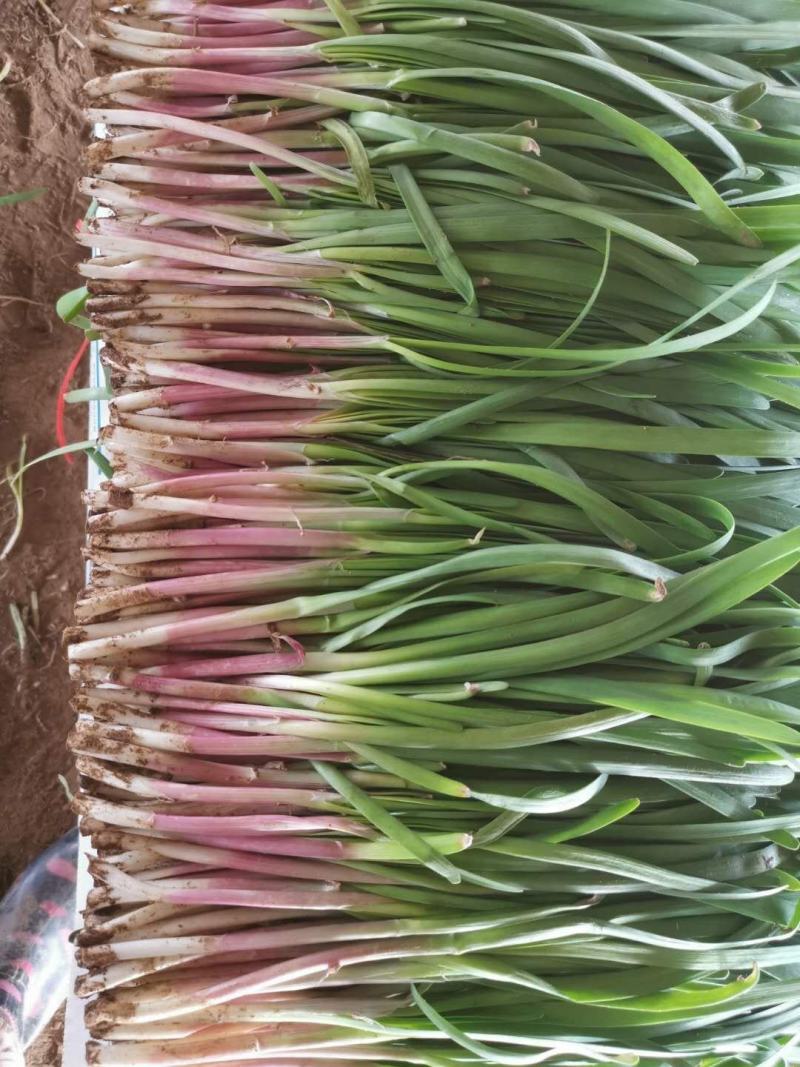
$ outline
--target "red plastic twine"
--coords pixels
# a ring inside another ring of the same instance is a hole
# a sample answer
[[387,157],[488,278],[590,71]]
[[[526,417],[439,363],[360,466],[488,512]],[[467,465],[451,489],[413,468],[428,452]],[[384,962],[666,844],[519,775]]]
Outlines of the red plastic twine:
[[[89,346],[89,341],[87,337],[81,344],[69,364],[59,387],[56,406],[55,433],[57,443],[60,448],[67,445],[65,429],[65,414],[66,402],[65,398],[83,357]],[[74,457],[70,454],[65,454],[63,458],[71,465],[74,461]]]
[[[66,402],[65,397],[73,380],[81,361],[89,346],[89,339],[84,339],[68,366],[59,387],[56,404],[55,429],[56,442],[59,447],[65,447],[67,443],[65,428],[65,416]],[[76,220],[75,227],[76,233],[80,233],[86,218]],[[68,453],[63,457],[69,465],[74,463],[74,456]]]

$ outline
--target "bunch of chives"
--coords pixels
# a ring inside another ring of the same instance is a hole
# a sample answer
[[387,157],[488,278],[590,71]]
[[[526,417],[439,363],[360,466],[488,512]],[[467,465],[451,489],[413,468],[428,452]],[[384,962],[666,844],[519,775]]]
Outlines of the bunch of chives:
[[685,1065],[775,1067],[800,1062],[800,788],[800,472],[800,4],[795,0],[662,0],[654,6],[625,0],[271,0],[96,0],[95,47],[126,68],[88,83],[89,117],[108,132],[90,148],[83,190],[106,208],[79,236],[96,253],[82,268],[114,398],[104,440],[115,473],[88,497],[90,578],[68,635],[78,718],[71,740],[82,785],[74,804],[94,848],[93,887],[77,942],[92,1064],[301,1067]]

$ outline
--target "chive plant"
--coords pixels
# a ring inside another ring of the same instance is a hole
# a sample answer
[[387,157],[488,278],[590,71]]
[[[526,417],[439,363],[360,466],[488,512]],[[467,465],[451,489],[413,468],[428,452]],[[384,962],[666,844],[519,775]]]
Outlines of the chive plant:
[[305,1067],[637,1064],[796,1064],[800,1015],[800,789],[800,527],[800,390],[800,176],[797,0],[661,0],[656,5],[620,0],[272,0],[97,0],[94,46],[121,67],[88,83],[89,118],[107,131],[90,149],[82,190],[107,208],[78,234],[96,253],[82,267],[114,397],[104,439],[114,474],[88,497],[91,578],[68,636],[78,718],[71,740],[83,786],[74,803],[96,852],[84,927],[76,934],[93,1064]]

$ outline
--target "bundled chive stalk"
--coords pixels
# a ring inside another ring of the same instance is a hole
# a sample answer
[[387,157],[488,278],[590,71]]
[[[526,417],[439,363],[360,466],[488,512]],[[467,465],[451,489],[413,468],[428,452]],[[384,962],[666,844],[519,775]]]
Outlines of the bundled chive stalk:
[[797,1],[459,0],[96,1],[95,47],[126,68],[89,83],[90,120],[103,126],[81,188],[104,208],[79,236],[96,254],[82,269],[114,396],[104,442],[115,472],[88,500],[90,578],[69,637],[78,719],[71,741],[83,787],[74,803],[95,850],[85,926],[77,935],[92,1064],[302,1067],[529,1065],[780,1065],[800,1062],[800,791],[794,781],[800,764],[800,388],[800,5]]

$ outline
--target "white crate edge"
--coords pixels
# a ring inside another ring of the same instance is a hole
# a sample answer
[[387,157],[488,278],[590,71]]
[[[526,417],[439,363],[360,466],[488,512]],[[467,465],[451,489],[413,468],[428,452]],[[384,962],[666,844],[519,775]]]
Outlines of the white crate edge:
[[[89,1036],[84,1023],[84,1003],[75,994],[75,984],[81,972],[74,957],[71,966],[66,1004],[62,1053],[62,1067],[86,1067],[85,1049]],[[91,885],[88,866],[91,845],[86,837],[81,836],[79,840],[76,887],[76,905],[78,918],[85,905]],[[108,420],[108,403],[104,400],[91,400],[89,406],[88,420],[89,438],[96,439]],[[99,389],[105,387],[105,378],[100,359],[101,342],[95,341],[90,344],[90,388]],[[97,487],[102,478],[99,468],[90,460],[87,465],[87,485],[90,490]],[[87,563],[87,579],[89,569]]]

